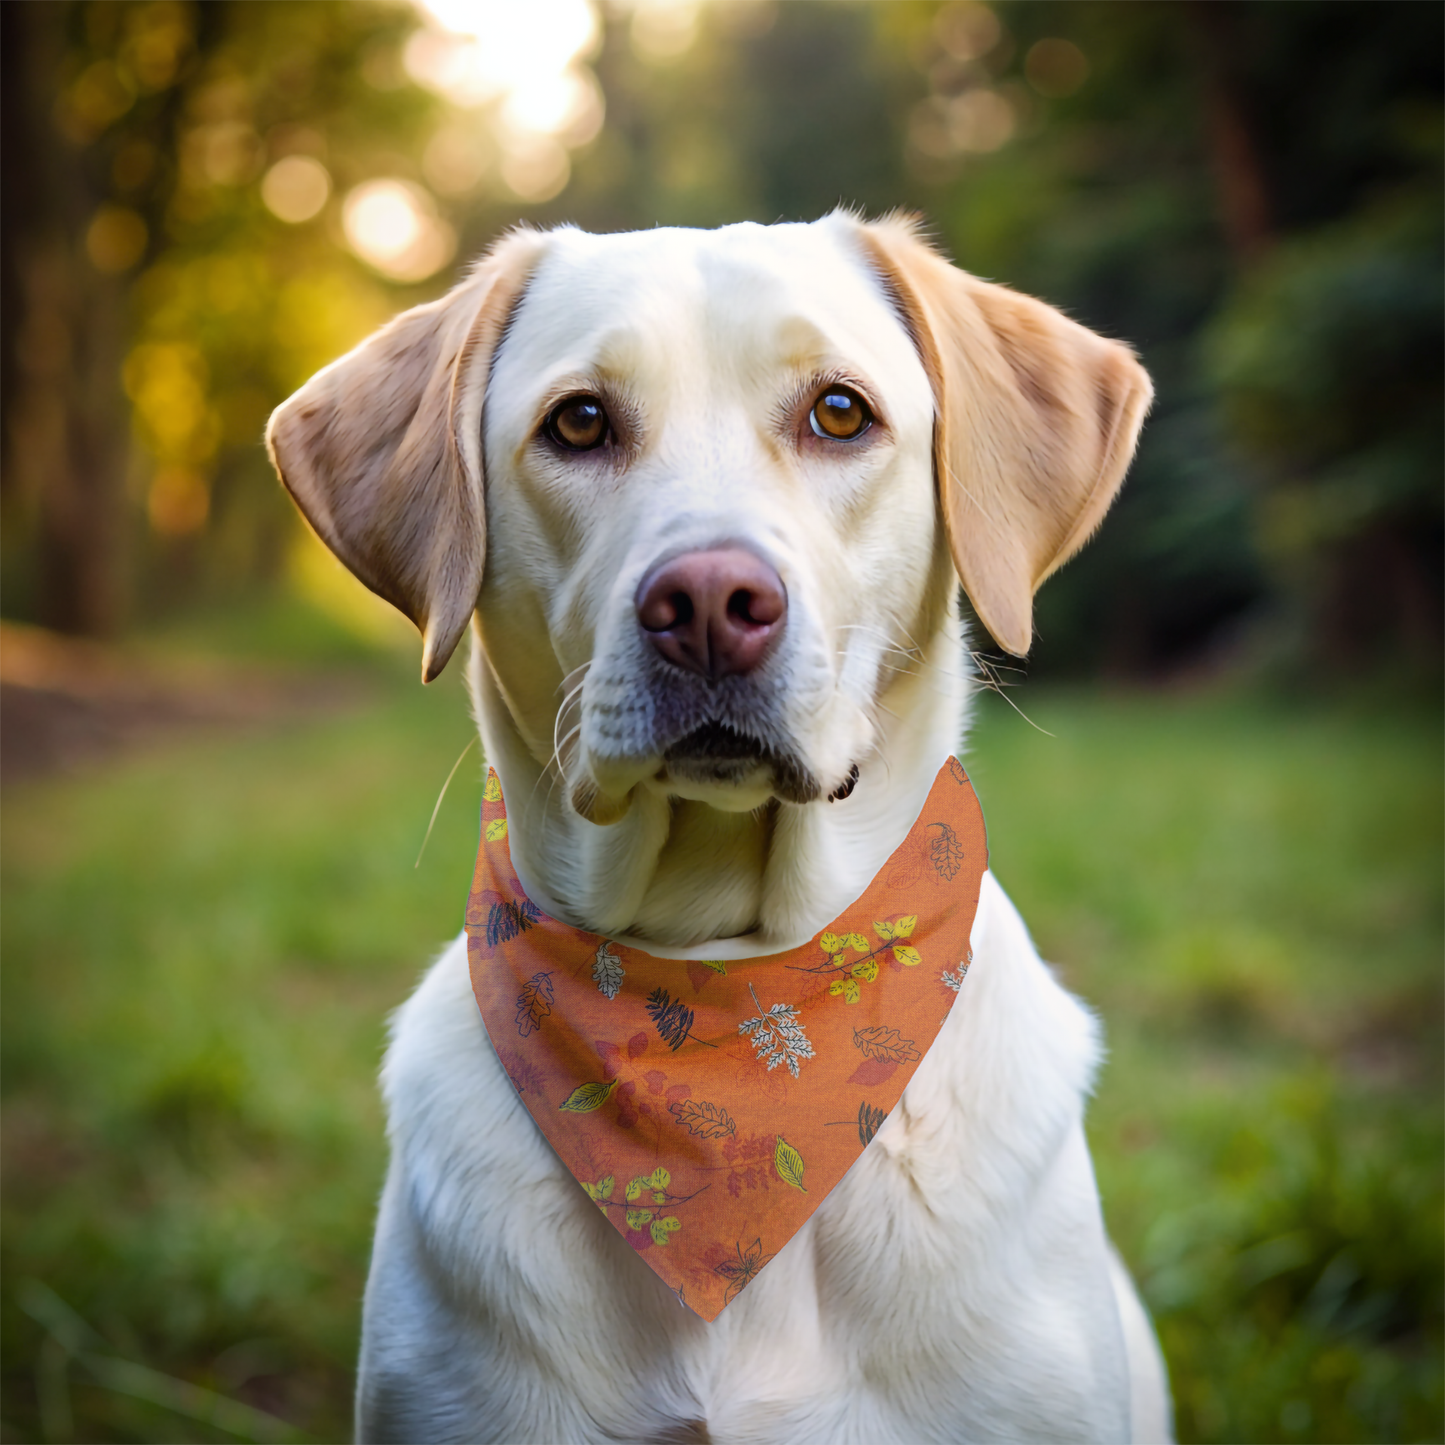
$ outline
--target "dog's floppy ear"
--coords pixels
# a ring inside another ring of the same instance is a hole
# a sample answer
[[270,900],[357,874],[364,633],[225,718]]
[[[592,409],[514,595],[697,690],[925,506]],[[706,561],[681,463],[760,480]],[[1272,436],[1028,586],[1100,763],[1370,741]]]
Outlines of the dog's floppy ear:
[[1041,302],[971,276],[953,266],[919,237],[913,222],[891,218],[860,227],[866,251],[901,310],[929,375],[935,396],[934,461],[942,513],[956,569],[980,619],[1002,648],[1022,657],[1032,638],[1032,597],[1040,583],[1079,549],[1099,524],[1123,481],[1153,391],[1147,374],[1127,346],[1100,337]]
[[537,260],[544,238],[525,230],[506,236],[448,296],[405,312],[351,352],[318,373],[274,413],[267,428],[267,448],[285,486],[317,534],[361,581],[404,613],[424,635],[423,680],[430,681],[441,672],[468,624],[480,587],[486,549],[480,409],[492,352]]

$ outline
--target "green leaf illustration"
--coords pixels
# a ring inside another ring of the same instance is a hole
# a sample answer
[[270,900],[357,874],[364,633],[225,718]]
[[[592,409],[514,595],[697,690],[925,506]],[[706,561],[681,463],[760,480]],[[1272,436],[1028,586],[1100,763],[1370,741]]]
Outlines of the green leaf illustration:
[[579,1113],[590,1113],[601,1107],[609,1098],[617,1083],[615,1079],[610,1081],[581,1084],[558,1106],[560,1110]]
[[775,1169],[780,1179],[804,1192],[808,1192],[803,1184],[804,1162],[798,1151],[778,1135],[775,1150]]
[[670,1235],[681,1229],[681,1221],[675,1216],[665,1216],[651,1223],[650,1232],[654,1245],[665,1246],[668,1242]]

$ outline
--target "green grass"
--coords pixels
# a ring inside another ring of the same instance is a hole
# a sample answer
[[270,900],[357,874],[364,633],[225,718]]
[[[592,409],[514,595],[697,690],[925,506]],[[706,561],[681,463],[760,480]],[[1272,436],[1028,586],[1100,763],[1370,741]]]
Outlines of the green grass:
[[[220,1440],[268,1434],[266,1418],[217,1414],[229,1399],[282,1418],[310,1439],[346,1439],[361,1289],[385,1149],[374,1081],[387,1015],[461,921],[474,849],[478,769],[460,770],[419,870],[411,868],[438,788],[470,733],[454,676],[423,692],[405,662],[360,710],[225,737],[193,738],[76,778],[28,785],[7,795],[3,868],[4,1030],[3,1439]],[[994,867],[1066,980],[1102,1012],[1112,1052],[1089,1117],[1107,1218],[1155,1313],[1173,1374],[1186,1440],[1428,1440],[1441,1438],[1441,774],[1438,718],[1223,699],[1025,693],[1022,703],[1049,738],[990,700],[969,762],[990,823]]]

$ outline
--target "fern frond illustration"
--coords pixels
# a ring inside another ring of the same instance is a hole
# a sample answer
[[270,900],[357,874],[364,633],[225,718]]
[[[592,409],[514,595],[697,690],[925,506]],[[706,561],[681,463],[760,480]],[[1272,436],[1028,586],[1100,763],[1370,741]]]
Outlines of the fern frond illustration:
[[550,1015],[554,994],[550,972],[543,971],[534,975],[526,982],[517,998],[516,1024],[520,1035],[525,1038],[541,1027],[543,1020]]
[[861,1144],[865,1147],[869,1144],[886,1117],[885,1111],[872,1107],[865,1101],[860,1104],[858,1116],[858,1132]]
[[695,1013],[678,1001],[673,1001],[667,990],[659,986],[648,995],[646,1009],[663,1041],[675,1052],[689,1036]]
[[958,964],[956,973],[945,970],[941,976],[941,982],[947,987],[956,992],[959,991],[972,961],[972,950],[970,949],[966,958]]
[[543,916],[529,899],[522,897],[517,902],[505,901],[494,903],[490,906],[486,927],[486,942],[489,947],[508,942],[530,928]]
[[739,1024],[738,1032],[751,1038],[757,1061],[765,1063],[769,1073],[780,1064],[786,1064],[793,1078],[798,1078],[800,1060],[816,1056],[799,1020],[796,1008],[780,1002],[764,1012],[753,988],[749,983],[749,989],[760,1014]]
[[615,998],[622,985],[625,975],[619,956],[613,952],[610,943],[604,939],[598,946],[592,972],[593,979],[597,984],[598,990],[610,1000]]

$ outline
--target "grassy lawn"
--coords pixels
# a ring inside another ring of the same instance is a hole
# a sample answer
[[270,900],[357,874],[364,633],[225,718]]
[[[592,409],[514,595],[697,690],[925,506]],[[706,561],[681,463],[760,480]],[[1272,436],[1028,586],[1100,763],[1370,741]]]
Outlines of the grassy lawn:
[[[472,861],[479,776],[474,754],[459,772],[419,870],[412,867],[438,788],[470,733],[456,676],[424,691],[410,681],[410,659],[363,707],[225,736],[192,736],[77,777],[24,784],[6,795],[3,873],[4,1025],[3,1439],[12,1440],[348,1439],[350,1382],[372,1213],[385,1159],[374,1077],[385,1023],[435,949],[460,927]],[[1182,1437],[1212,1440],[1437,1440],[1441,1432],[1441,767],[1438,716],[1219,699],[1025,692],[1021,701],[1048,737],[990,698],[982,709],[970,765],[990,823],[994,866],[1063,976],[1104,1015],[1111,1051],[1090,1120],[1108,1222],[1155,1312],[1174,1376]]]

